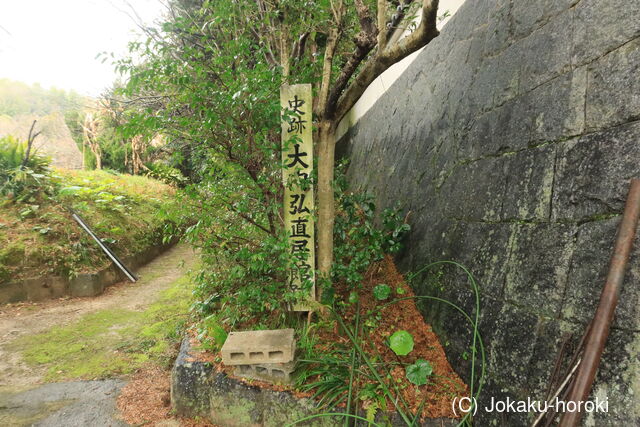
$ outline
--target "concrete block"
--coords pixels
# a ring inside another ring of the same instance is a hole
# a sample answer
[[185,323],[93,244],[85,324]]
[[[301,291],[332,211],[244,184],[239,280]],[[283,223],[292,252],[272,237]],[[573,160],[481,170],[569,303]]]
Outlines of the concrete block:
[[221,350],[223,361],[226,365],[251,365],[267,363],[284,363],[291,362],[294,358],[295,346],[294,333],[294,329],[283,329],[279,330],[272,330],[232,332],[228,335],[227,339]]
[[234,375],[240,377],[256,379],[272,383],[290,384],[292,379],[292,374],[295,369],[295,360],[287,363],[264,364],[244,365],[237,365],[234,371]]

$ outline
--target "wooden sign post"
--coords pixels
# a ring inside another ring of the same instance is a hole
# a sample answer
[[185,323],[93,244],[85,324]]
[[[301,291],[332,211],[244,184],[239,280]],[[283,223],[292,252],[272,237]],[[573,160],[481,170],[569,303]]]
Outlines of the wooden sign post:
[[[284,216],[285,228],[288,232],[290,247],[296,261],[289,275],[289,284],[293,290],[303,289],[305,283],[312,283],[308,300],[315,300],[315,265],[314,198],[313,187],[310,180],[313,168],[312,113],[312,90],[310,84],[288,85],[281,86],[280,94],[281,108],[283,112],[282,129],[282,150],[284,194]],[[303,299],[293,305],[293,311],[311,311]]]

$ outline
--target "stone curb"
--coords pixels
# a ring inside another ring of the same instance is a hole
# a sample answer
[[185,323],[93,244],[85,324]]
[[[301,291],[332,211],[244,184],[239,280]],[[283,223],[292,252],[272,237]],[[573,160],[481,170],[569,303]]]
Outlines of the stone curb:
[[[253,426],[280,427],[308,416],[325,412],[317,406],[313,400],[306,398],[296,398],[292,393],[285,391],[276,391],[249,385],[222,372],[216,372],[211,364],[196,361],[191,353],[189,338],[184,338],[180,351],[173,368],[171,378],[171,397],[172,407],[177,415],[191,418],[201,417],[221,427]],[[317,427],[344,426],[344,419],[335,416],[318,418],[296,425]],[[375,421],[378,425],[399,427],[406,426],[397,413],[382,414],[378,412]],[[459,420],[440,418],[426,420],[420,427],[450,427],[457,426]],[[358,421],[355,426],[364,427],[367,423]]]
[[[124,275],[113,263],[107,267],[95,273],[83,273],[71,279],[57,276],[45,276],[25,279],[21,281],[0,284],[0,304],[13,303],[24,301],[40,301],[57,298],[67,295],[74,297],[90,297],[102,294],[107,287],[125,279]],[[164,245],[155,245],[148,248],[139,253],[123,259],[124,264],[131,269],[136,269],[146,264],[175,245],[177,241]]]

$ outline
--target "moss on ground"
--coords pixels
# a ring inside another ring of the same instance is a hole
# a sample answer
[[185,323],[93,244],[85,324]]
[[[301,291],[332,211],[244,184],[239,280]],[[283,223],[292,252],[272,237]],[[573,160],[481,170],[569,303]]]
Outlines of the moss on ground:
[[108,309],[89,314],[68,325],[53,328],[44,333],[18,338],[10,346],[10,350],[21,352],[26,362],[33,366],[47,366],[46,381],[105,378],[130,373],[150,361],[166,366],[173,359],[187,319],[191,301],[192,283],[189,276],[184,276],[161,294],[158,299],[142,311],[122,309]]

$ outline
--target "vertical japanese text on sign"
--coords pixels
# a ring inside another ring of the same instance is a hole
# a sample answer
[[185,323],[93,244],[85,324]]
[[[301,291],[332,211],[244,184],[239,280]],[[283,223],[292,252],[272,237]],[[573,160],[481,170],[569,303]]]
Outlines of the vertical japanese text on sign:
[[[293,290],[303,289],[305,284],[311,284],[310,294],[307,299],[315,300],[315,240],[314,219],[312,215],[314,207],[314,199],[313,188],[308,181],[311,175],[313,166],[312,117],[312,93],[310,84],[282,85],[280,95],[282,111],[286,111],[285,118],[282,122],[282,150],[284,194],[284,214],[285,226],[288,233],[290,248],[295,260],[295,265],[290,273],[289,284]],[[296,311],[309,311],[302,300],[292,307]]]

